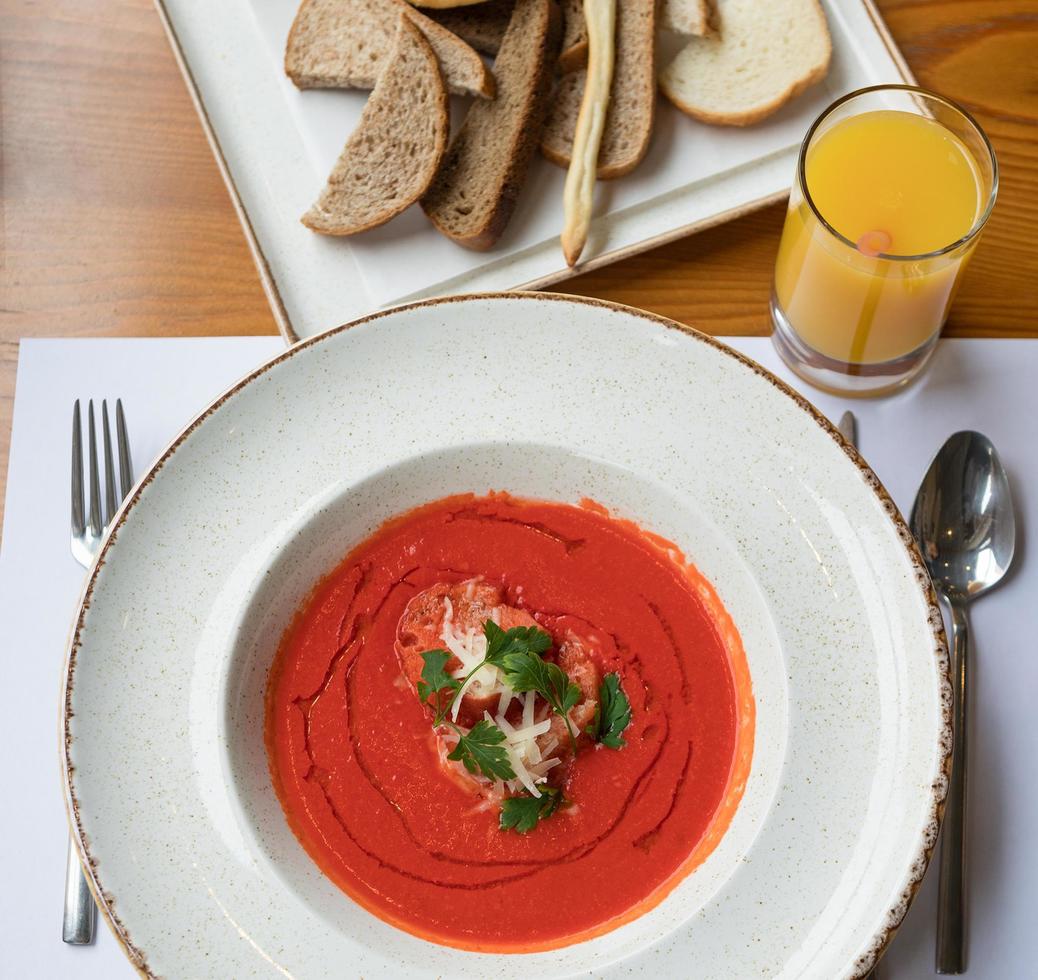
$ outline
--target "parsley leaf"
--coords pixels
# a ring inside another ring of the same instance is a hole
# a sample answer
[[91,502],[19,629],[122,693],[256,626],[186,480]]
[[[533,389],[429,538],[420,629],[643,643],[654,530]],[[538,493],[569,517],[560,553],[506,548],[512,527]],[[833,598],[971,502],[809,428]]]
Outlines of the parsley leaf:
[[556,664],[545,661],[536,653],[523,653],[507,655],[502,665],[506,682],[517,693],[534,691],[545,699],[556,713],[564,716],[580,701],[581,691],[578,685],[570,681],[568,675]]
[[506,657],[530,652],[539,654],[550,648],[552,640],[548,633],[536,627],[515,627],[507,631],[503,630],[489,618],[484,624],[484,632],[487,642],[487,649],[484,662],[499,668],[503,667]]
[[542,795],[539,799],[529,795],[516,796],[507,798],[503,801],[499,819],[500,830],[514,829],[517,833],[524,834],[535,828],[540,821],[553,815],[564,801],[561,789],[545,786],[538,788]]
[[621,749],[627,744],[621,736],[631,721],[631,710],[629,701],[620,685],[619,674],[613,673],[604,677],[599,690],[599,705],[596,709],[594,722],[587,732],[595,739],[610,748]]
[[580,701],[582,691],[557,664],[544,661],[537,652],[513,653],[503,658],[502,668],[507,684],[517,693],[534,691],[546,700],[554,712],[563,718],[569,735],[574,756],[577,752],[576,736],[567,713]]
[[461,761],[470,773],[479,772],[489,780],[510,780],[516,778],[503,745],[505,741],[505,734],[499,727],[485,720],[481,720],[465,735],[459,729],[459,740],[457,746],[448,756],[450,760]]
[[421,675],[422,680],[417,685],[418,696],[423,702],[428,700],[430,695],[445,690],[455,691],[461,686],[460,682],[446,672],[445,667],[452,655],[448,652],[440,649],[423,652],[424,665]]

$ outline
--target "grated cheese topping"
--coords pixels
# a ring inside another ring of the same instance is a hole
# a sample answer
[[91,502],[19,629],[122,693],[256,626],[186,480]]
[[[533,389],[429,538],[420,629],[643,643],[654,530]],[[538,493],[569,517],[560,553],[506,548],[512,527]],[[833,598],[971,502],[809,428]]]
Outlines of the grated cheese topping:
[[[450,598],[444,596],[445,613],[440,636],[445,648],[460,660],[460,666],[450,675],[460,681],[486,657],[487,643],[484,633],[474,629],[462,630],[453,623],[454,611]],[[504,683],[501,673],[496,667],[486,665],[474,673],[463,685],[452,709],[452,720],[456,722],[463,697],[470,693],[479,698],[499,697],[498,713],[504,713],[513,695],[511,688]],[[490,618],[497,623],[500,617],[500,609],[496,607],[490,611]],[[474,588],[474,580],[469,583],[469,589]]]
[[[542,795],[537,785],[546,783],[548,772],[562,761],[552,756],[559,743],[557,737],[551,736],[540,747],[536,740],[549,732],[551,725],[550,711],[537,722],[536,693],[531,691],[519,695],[504,681],[502,673],[495,667],[486,665],[474,672],[462,686],[452,708],[452,720],[456,722],[463,697],[469,693],[480,698],[498,697],[496,716],[484,711],[485,720],[498,726],[505,735],[504,749],[517,778],[500,784],[513,794],[524,788],[537,798]],[[482,631],[460,629],[454,622],[454,611],[450,598],[444,597],[445,610],[441,636],[444,646],[461,664],[451,675],[460,681],[486,657],[487,641]],[[457,734],[446,732],[439,736],[441,761],[446,762],[446,756],[457,743]],[[505,714],[514,699],[522,702],[522,717],[518,726],[509,723]],[[499,623],[500,609],[496,607],[490,611],[490,618]],[[468,774],[470,778],[489,784],[493,782],[481,776]]]
[[[546,782],[548,771],[562,761],[558,759],[545,759],[535,739],[550,730],[551,719],[547,718],[530,726],[517,728],[511,725],[502,714],[492,718],[488,712],[484,712],[484,718],[489,722],[498,726],[505,735],[504,747],[517,780],[506,781],[506,785],[513,793],[521,785],[536,797],[542,796],[537,785]],[[528,692],[526,696],[532,701],[533,692]]]

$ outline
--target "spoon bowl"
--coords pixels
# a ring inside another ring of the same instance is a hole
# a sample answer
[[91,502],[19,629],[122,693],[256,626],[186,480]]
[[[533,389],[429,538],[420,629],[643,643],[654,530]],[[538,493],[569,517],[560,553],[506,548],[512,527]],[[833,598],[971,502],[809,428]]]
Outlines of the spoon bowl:
[[1008,481],[996,449],[988,438],[978,432],[962,431],[950,436],[934,459],[919,489],[911,517],[911,526],[935,586],[950,598],[972,599],[999,583],[1012,563],[1015,545],[1015,521]]

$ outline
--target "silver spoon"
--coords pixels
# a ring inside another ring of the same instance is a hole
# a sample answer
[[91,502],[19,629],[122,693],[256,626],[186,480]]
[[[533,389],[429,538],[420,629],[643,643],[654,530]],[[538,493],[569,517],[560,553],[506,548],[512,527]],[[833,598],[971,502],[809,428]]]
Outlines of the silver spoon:
[[967,682],[971,657],[966,605],[1002,580],[1014,556],[1015,522],[1008,482],[997,453],[990,440],[976,432],[964,431],[953,434],[939,450],[920,486],[911,515],[911,525],[934,584],[947,603],[950,614],[952,647],[953,731],[952,768],[944,818],[940,859],[936,961],[937,973],[958,975],[966,970],[965,944],[964,855],[967,752]]

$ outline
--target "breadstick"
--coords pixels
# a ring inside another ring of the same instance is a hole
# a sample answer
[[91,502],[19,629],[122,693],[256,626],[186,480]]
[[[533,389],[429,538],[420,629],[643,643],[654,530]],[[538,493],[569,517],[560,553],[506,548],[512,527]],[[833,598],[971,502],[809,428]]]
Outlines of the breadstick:
[[586,83],[575,131],[570,165],[567,172],[564,193],[564,226],[560,241],[568,266],[575,265],[586,242],[590,222],[598,155],[607,115],[614,64],[615,40],[616,0],[584,0],[584,10],[589,44]]

